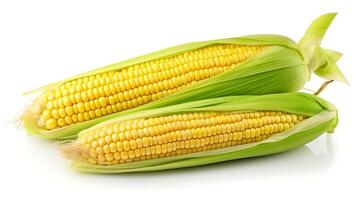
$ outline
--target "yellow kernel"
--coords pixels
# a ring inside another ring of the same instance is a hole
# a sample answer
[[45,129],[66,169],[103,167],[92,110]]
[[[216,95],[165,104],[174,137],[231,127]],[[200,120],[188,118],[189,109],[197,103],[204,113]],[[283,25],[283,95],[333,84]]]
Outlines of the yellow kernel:
[[78,103],[82,101],[82,97],[81,97],[80,93],[76,93],[75,96],[75,101]]
[[100,109],[96,109],[95,111],[95,115],[98,117],[101,117],[102,115],[102,113]]
[[149,145],[149,141],[147,137],[143,137],[145,138],[142,138],[143,145],[144,147],[148,147]]
[[132,139],[132,135],[130,131],[126,131],[125,134],[126,139],[128,140]]
[[103,148],[104,153],[109,153],[110,151],[110,149],[109,145],[104,145]]
[[57,100],[58,104],[59,109],[60,108],[64,108],[65,107],[63,103],[63,99],[61,98]]
[[114,152],[114,157],[116,160],[120,160],[120,154],[121,153],[117,152],[115,154]]
[[100,109],[103,115],[107,115],[108,114],[106,108],[102,108]]
[[81,121],[79,122],[84,121],[84,118],[83,113],[78,113],[77,118],[78,116],[78,121]]
[[66,97],[63,97],[63,102],[64,106],[70,106],[72,104],[70,98],[68,96],[64,96]]
[[73,115],[74,113],[73,108],[70,106],[69,106],[65,108],[65,113],[66,111],[67,115]]
[[277,116],[275,116],[275,123],[280,123],[281,121],[281,117]]
[[124,141],[126,137],[125,138],[125,133],[121,132],[119,134],[119,139],[120,141]]
[[109,96],[109,103],[112,105],[116,103],[114,96]]
[[97,97],[95,96],[99,94],[98,93],[94,91],[96,90],[94,89],[90,90],[92,89],[88,90],[87,91],[87,97],[91,100],[95,99]]
[[41,118],[44,118],[46,120],[51,118],[51,114],[50,110],[46,109],[47,110],[44,110],[41,116],[43,117]]
[[282,123],[287,122],[287,119],[285,115],[281,115],[280,118],[281,118],[281,122],[284,122]]
[[293,114],[293,115],[290,116],[291,122],[295,123],[297,120],[297,116]]
[[99,146],[104,146],[105,142],[106,141],[102,138],[101,137],[98,141]]
[[237,135],[237,139],[240,140],[244,137],[243,136],[242,132],[238,132]]
[[[95,99],[94,102],[95,108],[100,109],[101,107],[101,106],[98,99]],[[92,102],[92,104],[93,104],[93,103]]]
[[114,142],[118,142],[119,141],[119,137],[117,133],[114,133],[112,136],[113,143]]
[[101,97],[99,98],[99,102],[101,106],[102,107],[106,107],[107,105],[107,103],[105,97]]
[[130,149],[130,145],[129,141],[124,141],[123,143],[123,147],[125,151],[129,151]]
[[69,125],[73,123],[72,117],[68,116],[67,115],[64,119],[67,125],[68,123]]
[[116,143],[112,143],[108,146],[110,147],[110,151],[113,153],[117,151],[117,147]]
[[159,145],[158,144],[155,148],[155,150],[156,154],[160,154],[161,152],[161,146]]
[[129,157],[128,152],[124,151],[123,150],[120,154],[121,159],[123,160],[127,160]]
[[289,124],[288,123],[284,123],[284,130],[286,130],[290,128],[291,128]]
[[59,118],[57,121],[58,125],[61,126],[65,126],[66,124],[63,118]]
[[56,120],[53,118],[46,120],[46,124],[45,124],[47,129],[53,129],[57,127],[57,120]]
[[141,148],[143,145],[142,139],[141,138],[137,138],[136,140],[136,144],[138,148]]
[[113,154],[107,153],[106,155],[105,153],[105,157],[108,161],[112,161],[114,159]]
[[278,131],[281,132],[284,130],[284,126],[283,123],[279,123],[278,126]]
[[80,113],[81,113],[85,112],[85,107],[83,102],[81,102],[77,104],[77,108]]
[[86,92],[84,91],[82,91],[81,94],[82,100],[85,102],[89,100],[89,99]]
[[137,147],[136,141],[134,140],[130,140],[130,148],[132,149],[136,149]]
[[127,153],[129,154],[129,158],[131,159],[135,158],[135,151],[131,150]]
[[87,112],[91,110],[91,107],[89,102],[84,102],[85,111]]
[[123,151],[123,143],[122,142],[118,142],[116,143],[117,149],[117,151]]
[[134,153],[135,151],[135,157],[137,157],[137,158],[141,156],[141,150],[139,149],[135,149]]
[[106,95],[107,96],[111,95],[111,93],[110,89],[108,85],[105,85],[104,87],[104,91]]
[[58,119],[60,117],[58,113],[58,110],[52,110],[52,112],[51,113],[53,118]]

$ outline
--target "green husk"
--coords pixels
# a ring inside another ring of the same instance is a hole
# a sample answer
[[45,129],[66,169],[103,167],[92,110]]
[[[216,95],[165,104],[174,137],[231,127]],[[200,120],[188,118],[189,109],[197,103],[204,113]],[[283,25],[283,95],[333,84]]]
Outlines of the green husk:
[[328,28],[334,19],[337,13],[330,13],[323,15],[316,19],[312,23],[308,29],[305,34],[299,42],[299,47],[308,64],[311,73],[313,72],[319,76],[325,79],[330,80],[335,80],[343,82],[348,83],[347,79],[345,77],[338,67],[336,63],[342,55],[341,53],[333,50],[325,49],[320,47],[322,40]]
[[212,45],[221,44],[264,45],[270,46],[255,56],[240,64],[239,66],[213,77],[200,82],[175,94],[136,108],[87,121],[56,129],[49,131],[38,127],[36,122],[32,121],[31,118],[25,115],[23,121],[25,128],[31,133],[37,134],[45,138],[52,139],[71,139],[75,138],[78,132],[101,122],[123,115],[147,109],[157,108],[196,100],[226,96],[233,95],[266,94],[298,91],[303,87],[310,77],[310,73],[314,72],[324,78],[343,81],[346,80],[336,64],[340,54],[333,51],[320,48],[319,46],[323,36],[336,13],[331,13],[322,16],[314,21],[299,44],[284,36],[276,35],[254,35],[217,40],[190,43],[162,50],[101,68],[60,81],[30,92],[39,92],[56,87],[61,83],[82,77],[99,73],[122,69],[132,65],[160,58],[174,56],[181,53]]
[[[336,108],[328,102],[316,96],[303,93],[284,93],[282,94],[277,94],[246,96],[234,96],[203,100],[150,110],[142,111],[118,117],[99,124],[93,127],[94,128],[105,126],[112,123],[117,123],[131,119],[162,116],[180,113],[207,111],[234,112],[245,112],[267,110],[294,113],[309,117],[292,128],[284,132],[275,135],[263,141],[221,149],[170,157],[149,160],[123,164],[119,164],[107,166],[89,164],[74,160],[73,167],[77,170],[90,173],[120,173],[162,170],[195,166],[243,158],[267,155],[286,151],[305,144],[316,138],[323,133],[332,131],[337,125],[338,120]],[[85,134],[93,128],[80,132],[79,136]]]

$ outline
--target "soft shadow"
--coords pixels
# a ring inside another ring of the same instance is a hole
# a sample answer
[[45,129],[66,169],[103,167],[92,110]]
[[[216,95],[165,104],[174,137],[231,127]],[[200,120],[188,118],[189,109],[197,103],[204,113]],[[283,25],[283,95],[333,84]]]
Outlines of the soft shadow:
[[136,188],[138,187],[153,188],[159,185],[166,187],[175,187],[180,185],[191,186],[208,181],[214,184],[219,184],[222,182],[231,182],[253,180],[259,180],[273,178],[299,178],[307,176],[318,176],[326,173],[333,164],[334,152],[333,143],[329,134],[325,134],[308,144],[296,149],[286,152],[269,156],[230,161],[202,166],[187,168],[154,172],[149,172],[122,174],[116,174],[104,175],[80,173],[71,169],[68,161],[61,156],[58,148],[58,144],[44,140],[35,136],[26,136],[22,138],[24,141],[24,150],[33,155],[32,162],[42,162],[43,165],[42,170],[48,170],[49,172],[64,173],[64,176],[68,176],[80,178],[81,182],[90,185],[100,182],[103,186],[112,184],[113,186],[127,188],[131,186]]

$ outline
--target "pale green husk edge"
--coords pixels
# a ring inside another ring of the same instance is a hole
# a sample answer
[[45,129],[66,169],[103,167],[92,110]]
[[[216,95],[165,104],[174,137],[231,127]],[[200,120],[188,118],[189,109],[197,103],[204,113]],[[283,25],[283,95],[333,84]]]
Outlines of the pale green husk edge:
[[[293,128],[272,137],[266,140],[259,142],[216,150],[164,158],[136,162],[125,164],[120,164],[108,166],[94,165],[77,161],[74,161],[73,168],[80,171],[91,173],[120,173],[163,170],[177,168],[189,167],[219,162],[236,159],[250,157],[266,155],[285,151],[307,143],[327,131],[332,131],[337,125],[338,118],[336,108],[328,102],[316,96],[302,93],[287,93],[283,94],[275,94],[256,96],[238,96],[226,97],[204,100],[156,109],[138,112],[119,117],[99,124],[92,128],[96,128],[110,124],[137,118],[161,116],[180,113],[206,111],[239,112],[266,110],[278,111],[294,113],[308,116],[309,118],[298,124]],[[81,131],[80,135],[84,134],[91,129]]]

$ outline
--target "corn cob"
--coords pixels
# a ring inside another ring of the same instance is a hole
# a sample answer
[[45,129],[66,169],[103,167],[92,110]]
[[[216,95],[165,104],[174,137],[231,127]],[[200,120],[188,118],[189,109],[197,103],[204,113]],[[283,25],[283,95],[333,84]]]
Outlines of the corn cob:
[[163,50],[115,64],[76,76],[50,85],[39,90],[43,93],[28,107],[24,114],[23,121],[26,129],[30,132],[39,134],[46,138],[59,139],[74,138],[79,131],[122,114],[197,100],[230,95],[247,94],[262,94],[297,91],[302,88],[312,72],[329,79],[346,81],[343,75],[335,64],[341,55],[336,52],[320,48],[320,43],[325,32],[336,14],[332,13],[322,16],[314,21],[299,44],[286,37],[277,35],[255,35],[211,41],[191,43]]
[[82,160],[95,164],[112,164],[123,163],[141,160],[154,159],[160,157],[180,155],[221,148],[254,142],[258,142],[271,136],[276,133],[282,132],[290,128],[303,119],[303,116],[298,116],[294,114],[287,114],[279,112],[257,112],[235,113],[203,112],[189,113],[144,119],[132,120],[95,129],[81,137],[78,141],[79,148],[86,149],[81,153]]
[[287,150],[306,143],[317,137],[325,131],[331,131],[337,124],[337,111],[332,105],[316,96],[302,93],[286,93],[256,96],[238,96],[226,97],[204,100],[128,114],[97,125],[81,132],[77,140],[63,147],[64,154],[69,158],[75,161],[74,167],[83,171],[98,173],[114,173],[158,170],[194,166],[239,158],[270,154]]
[[39,127],[50,130],[70,125],[79,122],[85,121],[139,106],[175,93],[199,81],[209,78],[226,71],[250,57],[263,50],[264,46],[224,45],[217,45],[185,53],[169,58],[159,59],[134,65],[119,71],[107,72],[89,76],[72,81],[65,82],[53,90],[47,90],[43,97],[42,102],[36,103],[43,106],[43,107],[35,118],[38,119],[37,123]]

